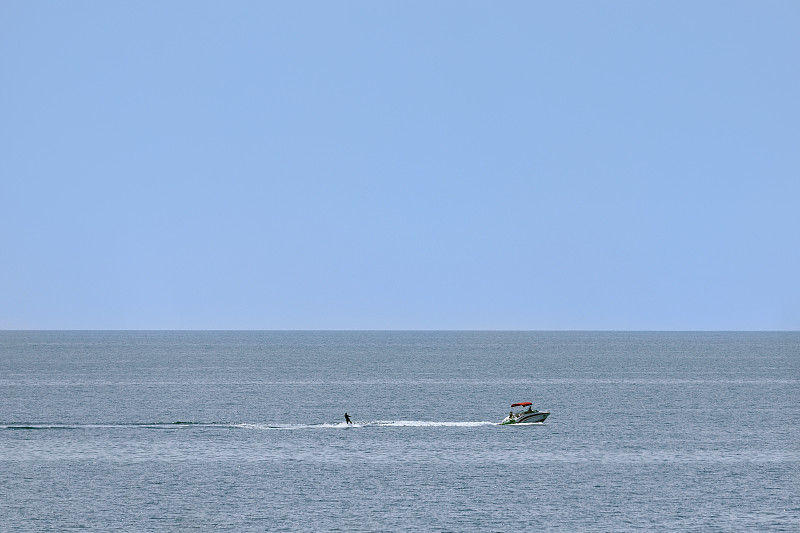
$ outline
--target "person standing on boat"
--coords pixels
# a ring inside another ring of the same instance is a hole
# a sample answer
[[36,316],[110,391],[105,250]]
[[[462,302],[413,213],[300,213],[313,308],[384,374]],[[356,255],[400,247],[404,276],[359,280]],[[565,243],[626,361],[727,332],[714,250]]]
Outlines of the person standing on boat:
[[352,424],[350,417],[346,411],[344,415],[347,424]]

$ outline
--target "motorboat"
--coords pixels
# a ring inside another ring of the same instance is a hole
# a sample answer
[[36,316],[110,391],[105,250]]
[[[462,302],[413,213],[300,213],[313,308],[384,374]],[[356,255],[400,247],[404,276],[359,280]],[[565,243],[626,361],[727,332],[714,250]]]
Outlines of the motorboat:
[[526,424],[543,422],[550,414],[549,412],[533,409],[531,402],[520,402],[518,403],[511,404],[512,409],[508,416],[500,423],[501,425],[516,424]]

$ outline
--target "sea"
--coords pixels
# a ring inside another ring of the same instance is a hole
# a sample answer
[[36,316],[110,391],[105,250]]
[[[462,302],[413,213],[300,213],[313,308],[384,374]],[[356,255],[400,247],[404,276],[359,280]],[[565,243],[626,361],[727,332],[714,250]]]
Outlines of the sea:
[[[800,531],[800,332],[788,332],[230,331],[1,331],[0,336],[0,531],[237,531],[500,531],[679,531],[683,532]],[[498,425],[516,401],[552,413],[544,423],[513,426]]]

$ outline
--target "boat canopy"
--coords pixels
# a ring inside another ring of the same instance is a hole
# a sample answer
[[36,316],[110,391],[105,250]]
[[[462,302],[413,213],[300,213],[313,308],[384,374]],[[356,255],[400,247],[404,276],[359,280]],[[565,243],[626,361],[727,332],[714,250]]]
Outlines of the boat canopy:
[[530,402],[519,402],[521,403],[517,403],[511,404],[511,407],[530,406],[533,404]]

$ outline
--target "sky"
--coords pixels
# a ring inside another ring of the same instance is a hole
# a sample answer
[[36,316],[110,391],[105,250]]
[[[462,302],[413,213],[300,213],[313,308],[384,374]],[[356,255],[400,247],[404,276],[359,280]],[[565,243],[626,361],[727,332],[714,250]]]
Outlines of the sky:
[[504,2],[436,1],[269,2],[265,1],[41,2],[6,0],[0,11],[0,329],[798,330],[800,324],[800,3],[793,0]]

